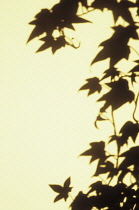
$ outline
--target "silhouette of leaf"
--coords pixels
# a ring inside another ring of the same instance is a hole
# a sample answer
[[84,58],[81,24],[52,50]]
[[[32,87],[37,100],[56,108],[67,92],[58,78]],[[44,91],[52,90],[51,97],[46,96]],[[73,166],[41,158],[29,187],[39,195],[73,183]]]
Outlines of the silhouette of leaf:
[[89,89],[88,96],[96,92],[96,91],[99,92],[100,92],[102,88],[100,84],[99,83],[99,79],[97,77],[93,77],[93,78],[86,79],[87,83],[80,88],[79,90],[84,90]]
[[111,81],[112,80],[117,76],[119,76],[120,72],[121,71],[117,71],[117,68],[113,67],[110,68],[104,71],[104,75],[105,74],[102,78],[101,80],[103,80],[109,77],[110,77]]
[[94,175],[95,176],[100,176],[98,175],[103,174],[113,171],[114,167],[114,164],[113,163],[109,161],[103,162],[100,160],[98,164],[97,169]]
[[47,9],[42,9],[41,12],[40,12],[35,16],[35,20],[30,22],[29,24],[34,25],[35,25],[35,27],[29,37],[27,41],[27,43],[33,39],[39,36],[44,33],[52,34],[52,33],[56,26],[55,23],[52,22],[52,16],[51,12]]
[[130,121],[127,121],[123,126],[120,131],[120,134],[122,134],[123,138],[128,139],[130,136],[135,144],[135,142],[136,138],[139,132],[139,127],[138,123],[134,123]]
[[56,202],[62,199],[64,199],[66,201],[68,197],[68,193],[71,192],[72,187],[68,187],[70,186],[70,176],[64,183],[63,187],[59,185],[49,185],[55,192],[59,193],[59,196],[58,194],[54,200],[54,202]]
[[107,8],[107,9],[112,11],[115,23],[117,22],[115,21],[117,21],[119,17],[121,17],[126,21],[131,24],[135,23],[134,22],[130,11],[129,12],[129,8],[136,7],[136,4],[130,1],[126,1],[126,0],[118,2],[115,0],[104,0],[106,1],[100,0],[96,0],[90,5],[96,9],[100,9],[102,11],[105,9],[103,8]]
[[135,141],[139,132],[139,127],[138,123],[134,123],[130,121],[127,121],[122,127],[120,130],[119,134],[120,134],[119,136],[115,135],[110,136],[110,138],[109,143],[115,140],[117,143],[119,150],[120,152],[120,148],[125,144],[128,144],[128,140],[130,136],[135,144]]
[[91,188],[88,192],[88,194],[94,192],[95,190],[98,196],[102,186],[102,182],[100,181],[98,181],[94,183],[89,186],[89,188]]
[[122,162],[119,167],[120,170],[125,170],[125,168],[127,168],[132,165],[137,166],[135,167],[139,167],[139,163],[138,159],[139,155],[139,146],[136,146],[129,149],[129,150],[121,154],[120,157],[125,157],[125,158]]
[[91,156],[91,158],[90,163],[98,159],[105,160],[106,158],[105,152],[104,148],[105,150],[105,145],[104,141],[99,141],[101,142],[94,142],[90,143],[91,149],[88,150],[81,154],[80,156]]
[[134,3],[130,1],[121,1],[117,3],[117,5],[113,11],[113,14],[115,22],[117,21],[120,16],[127,22],[131,24],[135,24],[134,23],[130,10],[129,12],[129,8],[136,7],[135,3]]
[[127,80],[123,79],[118,79],[120,80],[109,83],[105,83],[112,89],[107,93],[105,94],[99,99],[96,101],[106,101],[102,108],[101,107],[100,112],[105,112],[106,109],[110,106],[112,106],[112,110],[114,111],[119,108],[123,105],[128,102],[131,103],[134,99],[134,93],[128,89],[128,84]]
[[46,36],[42,38],[39,40],[44,41],[44,44],[42,45],[41,46],[36,52],[36,53],[39,52],[40,52],[53,46],[54,39],[53,36]]
[[136,29],[139,27],[135,26],[130,26],[124,27],[120,25],[119,26],[113,27],[112,27],[115,31],[111,38],[101,43],[99,46],[103,46],[104,47],[96,56],[93,60],[91,64],[91,65],[95,63],[96,62],[110,58],[110,68],[114,68],[112,67],[123,58],[128,59],[130,53],[130,49],[128,45],[127,44],[130,38],[137,39],[138,39],[138,35],[136,31]]
[[52,48],[53,55],[58,49],[60,49],[61,47],[65,47],[66,43],[65,38],[64,36],[60,36],[60,37],[54,39],[52,36],[45,36],[47,37],[43,37],[43,38],[39,40],[46,42],[35,52],[39,52],[44,50],[50,47]]
[[59,36],[61,37],[56,38],[53,43],[52,48],[53,55],[58,49],[60,49],[61,47],[65,47],[66,43],[64,36]]

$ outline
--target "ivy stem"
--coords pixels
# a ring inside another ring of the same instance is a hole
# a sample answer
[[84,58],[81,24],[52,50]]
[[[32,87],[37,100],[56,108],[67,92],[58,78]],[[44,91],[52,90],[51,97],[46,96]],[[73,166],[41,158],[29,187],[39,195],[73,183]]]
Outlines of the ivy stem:
[[73,201],[74,200],[71,194],[69,192],[69,196],[72,200]]
[[136,49],[131,46],[129,46],[130,48],[134,50],[134,51],[139,57],[139,54]]
[[133,118],[136,123],[138,123],[138,121],[135,117],[135,113],[137,108],[137,106],[139,95],[139,91],[137,97],[135,101],[135,106],[133,114]]
[[[113,125],[114,131],[114,135],[117,135],[116,127],[115,122],[113,109],[111,109],[111,113]],[[116,164],[116,169],[118,169],[119,153],[119,147],[117,143],[117,151]],[[110,183],[112,179],[110,179],[109,183]]]
[[116,127],[114,117],[113,109],[111,109],[112,122],[114,130],[114,135],[118,134],[117,133],[116,131]]
[[91,12],[95,10],[96,9],[91,9],[93,10],[88,10],[88,11],[78,15],[78,16],[82,16]]

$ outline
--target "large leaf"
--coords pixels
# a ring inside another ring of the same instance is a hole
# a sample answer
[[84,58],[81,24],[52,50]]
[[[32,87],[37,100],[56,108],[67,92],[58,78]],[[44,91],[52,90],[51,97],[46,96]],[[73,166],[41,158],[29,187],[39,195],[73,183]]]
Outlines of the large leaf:
[[95,63],[96,62],[104,60],[108,58],[110,58],[110,68],[114,68],[112,67],[123,58],[128,59],[130,53],[130,49],[128,45],[128,42],[130,38],[138,39],[138,35],[136,31],[138,27],[134,26],[130,26],[124,27],[120,25],[112,28],[116,31],[115,32],[111,38],[101,43],[99,46],[103,46],[103,48],[96,56],[93,60],[91,64],[91,65]]
[[88,150],[82,153],[81,156],[91,156],[91,158],[90,163],[94,161],[95,160],[99,159],[104,160],[106,159],[105,150],[105,145],[104,141],[99,141],[101,142],[94,142],[90,143],[91,149]]
[[118,2],[119,1],[113,0],[94,0],[92,4],[90,5],[96,9],[98,9],[102,11],[106,8],[109,10],[111,10],[113,14],[114,19],[115,23],[117,21],[119,17],[121,17],[126,21],[131,24],[135,23],[134,22],[130,11],[129,8],[132,8],[137,6],[136,4],[130,1],[125,1],[127,0],[122,1],[122,0]]
[[100,108],[100,112],[105,112],[108,107],[111,106],[113,111],[114,111],[119,108],[123,105],[128,102],[131,103],[134,99],[134,93],[131,91],[129,89],[127,80],[123,79],[119,79],[118,81],[110,82],[112,83],[107,83],[107,84],[111,89],[108,93],[104,94],[101,98],[98,99],[98,101],[105,101],[105,103],[101,109]]
[[125,158],[122,162],[119,167],[120,170],[125,170],[123,169],[127,168],[132,165],[138,167],[139,167],[139,146],[136,146],[129,149],[129,150],[121,154],[120,157],[125,157]]
[[128,139],[130,136],[135,144],[135,142],[136,138],[139,132],[139,127],[138,123],[134,123],[130,121],[127,121],[123,126],[120,131],[120,134],[122,134],[122,137],[126,139]]

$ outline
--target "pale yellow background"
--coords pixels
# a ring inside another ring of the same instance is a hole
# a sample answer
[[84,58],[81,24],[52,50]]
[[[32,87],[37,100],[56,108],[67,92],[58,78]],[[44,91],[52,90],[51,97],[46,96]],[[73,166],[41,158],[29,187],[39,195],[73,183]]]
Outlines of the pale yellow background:
[[[53,56],[50,50],[35,54],[36,49],[40,46],[41,42],[35,40],[26,45],[27,39],[33,28],[27,24],[33,19],[33,16],[43,8],[50,7],[56,1],[40,0],[15,0],[7,1],[1,1],[0,24],[1,29],[0,36],[0,210],[66,210],[71,200],[66,204],[62,200],[53,205],[53,200],[56,195],[47,184],[62,184],[70,175],[72,178],[72,184],[75,188],[72,194],[73,198],[79,190],[87,190],[87,186],[91,183],[90,177],[93,175],[93,167],[88,165],[89,159],[77,156],[88,148],[88,143],[97,140],[101,140],[108,135],[107,131],[112,128],[106,123],[102,132],[95,130],[93,123],[98,111],[98,104],[95,103],[96,96],[86,99],[87,91],[78,92],[78,89],[85,83],[85,79],[90,77],[99,72],[99,64],[92,68],[90,73],[89,65],[96,53],[97,47],[99,43],[110,36],[112,32],[108,26],[113,24],[110,12],[107,16],[100,12],[95,12],[94,15],[89,14],[89,18],[96,23],[90,24],[83,24],[77,26],[77,32],[72,34],[80,40],[82,44],[80,49],[76,50],[69,47],[60,50]],[[107,61],[103,64],[107,67]]]

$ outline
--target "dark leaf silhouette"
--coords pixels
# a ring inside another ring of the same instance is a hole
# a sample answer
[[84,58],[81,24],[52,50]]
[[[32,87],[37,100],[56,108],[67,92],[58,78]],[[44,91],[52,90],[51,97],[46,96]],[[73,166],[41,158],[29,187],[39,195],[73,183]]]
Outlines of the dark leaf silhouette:
[[95,63],[96,62],[110,58],[110,68],[114,68],[112,67],[123,58],[128,59],[130,53],[130,49],[128,45],[127,45],[130,38],[137,39],[138,39],[138,35],[136,31],[136,29],[139,27],[135,26],[130,26],[124,27],[120,25],[119,26],[113,27],[112,27],[115,31],[111,38],[101,43],[99,46],[103,46],[103,48],[96,56],[92,62],[91,65]]
[[86,79],[87,83],[80,88],[79,90],[84,90],[88,89],[89,90],[88,95],[88,96],[96,92],[100,92],[102,88],[100,84],[99,83],[99,79],[97,77],[93,77],[93,78]]
[[107,7],[107,9],[112,11],[115,23],[117,21],[119,17],[121,17],[126,21],[131,24],[135,23],[134,22],[131,14],[129,10],[129,8],[136,7],[136,4],[130,1],[126,1],[126,0],[118,2],[115,0],[104,0],[106,1],[100,0],[96,0],[90,5],[96,9],[99,9],[103,11],[105,7],[106,9]]
[[139,160],[138,162],[139,154],[139,146],[136,146],[129,149],[129,150],[121,154],[120,157],[125,157],[125,158],[121,164],[120,163],[119,169],[121,170],[125,170],[125,168],[127,168],[132,165],[137,166],[135,167],[139,167]]
[[105,150],[104,151],[105,147],[105,143],[102,141],[98,142],[94,142],[90,143],[91,149],[88,150],[81,154],[81,156],[91,156],[91,158],[90,163],[97,159],[105,160],[106,159]]
[[100,174],[104,174],[109,172],[110,173],[112,174],[108,177],[111,177],[111,175],[115,176],[113,174],[114,168],[114,164],[113,163],[109,161],[103,162],[100,160],[98,164],[97,169],[94,175],[95,176],[99,176]]
[[63,186],[57,185],[49,185],[55,192],[59,193],[59,196],[58,194],[54,200],[54,202],[56,202],[62,199],[64,199],[66,201],[68,197],[68,193],[71,192],[72,187],[68,187],[70,186],[70,177],[65,181]]
[[120,73],[121,72],[116,69],[118,68],[112,67],[104,71],[104,75],[101,80],[105,79],[109,77],[110,77],[111,80],[115,79],[116,75],[118,77]]
[[65,47],[66,43],[67,44],[65,40],[65,37],[64,36],[60,36],[60,37],[54,39],[52,36],[48,36],[44,37],[40,40],[46,42],[35,52],[39,52],[51,47],[53,54],[59,49],[62,47]]
[[120,134],[122,134],[122,138],[127,140],[130,136],[135,144],[135,141],[139,132],[139,127],[138,123],[134,123],[130,121],[127,121],[123,126],[120,131]]
[[[28,42],[44,33],[47,33],[51,35],[53,31],[56,27],[56,25],[53,21],[52,23],[52,15],[51,12],[47,9],[42,9],[40,13],[39,13],[35,16],[35,20],[30,22],[29,24],[34,25],[35,25],[35,27],[32,32],[30,36],[29,37],[27,42]],[[48,24],[50,24],[51,22],[51,25]]]
[[136,7],[135,3],[132,3],[134,2],[123,0],[125,1],[121,1],[117,3],[115,8],[113,10],[113,14],[115,22],[117,21],[119,17],[121,17],[127,22],[131,24],[134,24],[134,21],[131,14],[129,10],[129,8]]
[[119,108],[123,105],[128,102],[131,103],[134,99],[134,93],[128,89],[128,84],[127,80],[123,79],[119,79],[118,81],[110,82],[112,83],[107,83],[107,84],[111,89],[108,93],[104,94],[98,101],[106,101],[104,105],[100,110],[100,112],[105,112],[106,109],[110,106],[111,106],[113,111],[114,111]]

